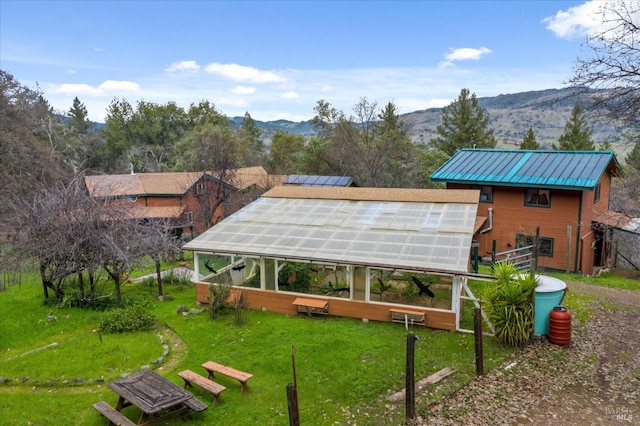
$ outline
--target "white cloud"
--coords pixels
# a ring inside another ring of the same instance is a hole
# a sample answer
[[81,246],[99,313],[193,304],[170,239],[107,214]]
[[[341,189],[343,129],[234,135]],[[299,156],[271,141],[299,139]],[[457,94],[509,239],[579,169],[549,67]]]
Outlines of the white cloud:
[[232,93],[242,95],[247,95],[252,94],[256,92],[256,90],[254,87],[244,86],[237,86],[231,90]]
[[272,71],[265,71],[257,69],[253,67],[244,66],[236,64],[228,64],[212,63],[205,67],[206,71],[212,74],[217,74],[235,81],[258,83],[284,83],[288,80],[284,77],[279,75]]
[[281,98],[290,99],[295,99],[299,97],[299,94],[293,91],[289,91],[280,95]]
[[578,6],[572,7],[564,11],[560,10],[553,16],[548,17],[542,20],[542,23],[547,24],[546,28],[553,32],[557,37],[570,39],[584,36],[592,34],[601,28],[601,21],[598,17],[598,12],[603,3],[598,1],[592,0]]
[[101,47],[94,46],[92,50],[95,52],[102,52],[103,50],[103,48]]
[[99,89],[103,91],[108,91],[129,92],[136,92],[140,90],[140,86],[136,83],[128,81],[118,81],[108,80],[99,85]]
[[68,84],[52,85],[50,91],[53,93],[79,96],[77,95],[98,96],[107,96],[115,92],[121,93],[122,92],[137,92],[140,90],[140,86],[135,83],[127,81],[119,81],[107,80],[97,87],[86,84]]
[[478,60],[484,55],[488,54],[492,52],[491,50],[483,46],[478,49],[470,48],[462,48],[454,49],[444,57],[449,62],[465,60]]
[[243,99],[239,98],[219,98],[215,100],[214,104],[219,105],[223,105],[232,107],[236,107],[245,108],[250,106],[250,103]]
[[87,95],[96,96],[100,95],[100,90],[90,85],[86,84],[60,84],[52,87],[51,92],[56,93],[71,95]]
[[185,61],[175,62],[165,69],[166,72],[176,72],[197,73],[201,67],[195,61],[191,60],[189,61]]
[[72,69],[68,69],[67,72],[69,74],[75,74],[76,72],[76,71]]

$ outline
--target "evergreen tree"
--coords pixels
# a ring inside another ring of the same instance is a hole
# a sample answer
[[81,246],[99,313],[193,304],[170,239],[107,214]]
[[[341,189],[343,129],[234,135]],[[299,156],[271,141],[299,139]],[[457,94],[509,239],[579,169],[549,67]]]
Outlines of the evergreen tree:
[[240,163],[245,166],[251,166],[262,163],[265,153],[265,145],[261,138],[261,132],[249,113],[250,112],[246,112],[240,127],[238,131],[239,141],[242,146]]
[[497,143],[493,129],[488,128],[489,117],[483,109],[478,106],[478,102],[475,94],[470,94],[469,89],[462,89],[458,99],[443,109],[442,116],[442,123],[437,126],[438,137],[432,139],[431,141],[434,147],[444,152],[450,156],[454,155],[457,151],[463,148],[494,148]]
[[605,139],[602,143],[599,148],[600,151],[612,151],[613,149],[611,144],[608,139]]
[[526,135],[524,136],[523,141],[520,145],[520,149],[523,150],[539,150],[540,146],[536,139],[536,137],[532,127],[529,127],[529,128]]
[[558,138],[559,145],[552,144],[553,149],[558,150],[595,150],[595,144],[592,138],[592,133],[583,117],[582,110],[579,105],[576,104],[573,109],[571,116],[567,122],[563,134]]
[[69,111],[68,115],[71,119],[69,126],[72,130],[74,132],[78,134],[86,134],[89,129],[91,128],[92,124],[88,119],[88,112],[86,106],[75,96],[72,106]]
[[627,165],[636,170],[634,171],[640,172],[640,141],[635,143],[634,148],[627,155],[625,160]]

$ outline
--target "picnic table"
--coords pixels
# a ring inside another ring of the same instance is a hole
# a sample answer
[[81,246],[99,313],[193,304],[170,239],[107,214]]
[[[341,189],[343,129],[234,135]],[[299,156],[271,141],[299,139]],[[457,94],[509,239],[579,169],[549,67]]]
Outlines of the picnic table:
[[[119,414],[123,408],[133,405],[141,410],[142,414],[138,421],[137,425],[154,425],[178,417],[188,418],[189,410],[202,411],[206,409],[207,405],[193,397],[191,393],[152,370],[146,370],[134,373],[124,378],[108,383],[107,386],[120,396],[114,409]],[[118,416],[110,413],[109,406],[105,407],[105,403],[98,403],[93,406],[111,421],[110,415]]]

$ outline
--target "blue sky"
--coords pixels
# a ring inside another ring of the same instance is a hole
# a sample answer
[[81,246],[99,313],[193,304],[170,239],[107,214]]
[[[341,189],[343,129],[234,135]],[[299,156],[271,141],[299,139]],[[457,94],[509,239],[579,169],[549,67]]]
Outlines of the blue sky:
[[297,121],[312,119],[317,100],[323,99],[349,115],[362,96],[379,104],[396,103],[401,114],[450,104],[465,87],[480,97],[561,87],[571,73],[576,58],[588,52],[582,46],[588,33],[597,28],[593,15],[599,5],[592,1],[334,1],[259,1],[129,2],[0,0],[0,68],[28,87],[39,86],[56,111],[68,111],[75,96],[86,105],[91,119],[104,122],[107,107],[115,97],[135,104],[139,100],[160,103],[173,101],[183,108],[206,98],[227,116],[242,116],[247,110],[254,119],[264,121],[282,119]]

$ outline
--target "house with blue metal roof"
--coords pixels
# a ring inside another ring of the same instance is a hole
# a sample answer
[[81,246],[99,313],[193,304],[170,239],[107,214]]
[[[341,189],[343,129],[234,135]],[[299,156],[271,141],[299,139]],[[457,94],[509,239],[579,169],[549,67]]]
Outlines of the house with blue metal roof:
[[592,274],[595,268],[606,264],[610,256],[608,235],[597,225],[596,216],[609,211],[609,197],[612,177],[621,175],[621,167],[612,151],[576,151],[473,149],[462,149],[431,175],[433,181],[446,183],[447,189],[480,189],[478,216],[484,219],[485,225],[476,234],[480,256],[490,256],[493,250],[505,251],[530,244],[538,227],[540,231],[538,267]]

